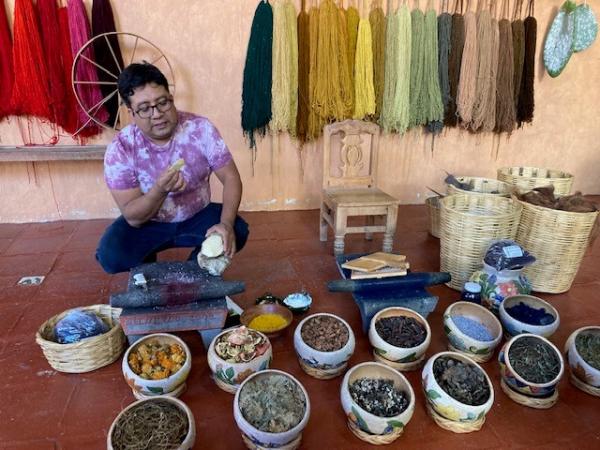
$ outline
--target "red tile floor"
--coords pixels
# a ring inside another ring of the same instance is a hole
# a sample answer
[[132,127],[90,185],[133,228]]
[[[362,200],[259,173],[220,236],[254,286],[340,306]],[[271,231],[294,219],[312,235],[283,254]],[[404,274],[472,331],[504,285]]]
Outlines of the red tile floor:
[[[48,318],[69,308],[107,302],[110,293],[124,290],[127,274],[105,275],[94,259],[95,246],[109,220],[11,225],[0,225],[0,371],[2,382],[2,398],[0,402],[0,449],[62,449],[83,450],[105,448],[106,433],[116,415],[135,399],[122,377],[120,362],[86,374],[65,374],[52,370],[34,340],[35,331]],[[349,293],[328,293],[326,281],[339,278],[332,254],[332,242],[318,242],[318,211],[244,213],[252,231],[247,247],[237,255],[224,278],[246,281],[247,291],[234,298],[243,308],[253,304],[255,298],[267,290],[279,295],[305,289],[315,298],[311,312],[329,311],[340,315],[350,323],[357,335],[357,347],[350,364],[371,360],[368,338],[362,333],[359,313]],[[575,389],[565,377],[560,385],[560,400],[556,406],[546,411],[528,409],[509,400],[500,389],[497,361],[493,360],[483,365],[495,384],[496,399],[483,429],[476,433],[461,435],[442,430],[427,416],[418,371],[406,374],[417,395],[416,410],[402,437],[390,447],[443,449],[494,448],[555,448],[600,449],[600,400]],[[312,414],[304,434],[302,449],[351,449],[370,448],[347,430],[339,399],[340,379],[320,381],[305,375],[297,364],[292,344],[293,326],[283,335],[273,340],[274,354],[273,367],[290,372],[306,386],[312,403]],[[205,350],[197,332],[180,333],[193,351],[193,364],[186,391],[180,398],[192,408],[196,421],[198,449],[244,449],[233,418],[232,396],[218,389],[209,376]],[[556,306],[561,315],[561,326],[551,340],[561,349],[570,332],[581,326],[600,323],[600,302],[597,292],[600,287],[600,243],[596,242],[584,260],[579,274],[571,290],[563,295],[541,295]],[[402,206],[393,249],[407,255],[415,271],[435,271],[439,269],[439,241],[428,235],[426,209],[422,206]],[[460,295],[444,286],[431,289],[441,300],[429,319],[433,332],[429,355],[445,349],[446,343],[441,324],[443,310]],[[359,234],[346,238],[347,252],[375,251],[380,248],[381,240],[365,241]],[[24,275],[46,275],[42,286],[22,287],[15,284]],[[160,260],[183,258],[187,251],[180,249],[161,253]]]

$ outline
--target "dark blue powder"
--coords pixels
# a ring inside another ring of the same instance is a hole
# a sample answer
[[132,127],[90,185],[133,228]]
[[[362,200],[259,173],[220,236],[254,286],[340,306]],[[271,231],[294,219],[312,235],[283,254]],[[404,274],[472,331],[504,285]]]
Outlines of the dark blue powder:
[[552,324],[555,320],[554,316],[546,311],[543,307],[538,309],[530,306],[522,302],[521,302],[513,306],[506,308],[507,313],[512,317],[524,323],[532,325],[541,326]]
[[484,325],[477,321],[464,316],[453,316],[452,320],[459,329],[462,332],[468,336],[478,341],[493,341],[493,337],[488,329]]

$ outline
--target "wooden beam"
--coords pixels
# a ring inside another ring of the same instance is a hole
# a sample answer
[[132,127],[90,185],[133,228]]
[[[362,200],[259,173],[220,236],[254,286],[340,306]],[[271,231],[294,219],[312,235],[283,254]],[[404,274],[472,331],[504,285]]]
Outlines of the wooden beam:
[[5,146],[0,146],[0,162],[38,161],[76,161],[103,160],[106,149],[106,145],[88,145],[86,146],[21,146],[17,147]]

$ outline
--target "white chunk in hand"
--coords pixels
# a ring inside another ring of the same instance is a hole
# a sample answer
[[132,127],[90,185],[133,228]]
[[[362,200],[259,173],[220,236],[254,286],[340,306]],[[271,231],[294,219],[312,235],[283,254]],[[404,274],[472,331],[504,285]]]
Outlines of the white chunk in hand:
[[218,233],[214,233],[207,237],[202,244],[201,249],[201,254],[208,258],[212,258],[220,256],[224,253],[224,247],[222,237]]
[[173,163],[169,169],[170,170],[176,171],[180,170],[184,167],[185,163],[184,159],[181,158],[179,159]]

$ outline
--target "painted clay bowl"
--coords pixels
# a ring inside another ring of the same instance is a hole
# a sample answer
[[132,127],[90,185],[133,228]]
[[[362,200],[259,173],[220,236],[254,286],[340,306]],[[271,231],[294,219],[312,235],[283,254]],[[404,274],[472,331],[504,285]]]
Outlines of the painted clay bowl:
[[218,355],[215,350],[215,344],[219,338],[235,329],[236,328],[230,328],[221,332],[212,340],[207,353],[207,361],[212,373],[213,378],[224,384],[228,389],[223,389],[233,394],[239,387],[244,380],[256,372],[268,369],[272,360],[272,346],[267,336],[263,333],[253,330],[251,331],[265,337],[266,347],[260,351],[261,353],[248,362],[239,363],[227,362]]
[[135,402],[126,407],[114,420],[109,430],[107,437],[107,450],[113,450],[113,439],[112,441],[113,432],[119,421],[126,413],[126,412],[135,407],[146,402],[155,402],[158,400],[163,400],[171,403],[186,413],[188,421],[188,432],[183,441],[177,448],[176,450],[192,450],[194,447],[196,437],[195,424],[195,420],[192,412],[188,406],[179,399],[167,396],[157,396],[152,398],[144,399]]
[[[280,370],[268,369],[254,374],[247,378],[241,385],[235,395],[233,406],[234,419],[239,429],[254,445],[266,448],[275,448],[283,446],[297,439],[300,434],[307,424],[310,414],[310,402],[308,394],[305,388],[296,378],[289,374]],[[252,382],[259,377],[268,377],[276,374],[286,376],[298,386],[304,395],[306,405],[304,414],[300,422],[295,426],[289,430],[281,433],[272,433],[259,430],[246,420],[240,409],[239,400],[240,394],[246,385]]]
[[[296,328],[294,334],[294,348],[299,359],[307,366],[313,369],[323,371],[334,371],[338,368],[341,374],[354,352],[355,346],[355,337],[351,327],[347,322],[338,316],[327,313],[320,313],[310,315],[301,321]],[[335,351],[327,352],[317,350],[307,344],[302,338],[302,327],[310,320],[319,316],[329,316],[338,320],[347,328],[349,336],[347,341],[341,349]]]
[[569,337],[565,346],[565,352],[572,372],[579,380],[588,385],[598,388],[600,388],[600,370],[593,367],[582,358],[576,347],[576,337],[581,333],[589,333],[600,334],[600,326],[587,326],[575,330]]
[[[261,331],[261,333],[270,338],[276,337],[282,334],[290,325],[293,319],[293,314],[288,308],[278,303],[261,303],[245,309],[240,317],[240,323],[250,329],[250,324],[255,317],[265,314],[275,314],[281,316],[286,321],[285,325],[275,330],[267,332],[268,331]],[[254,331],[260,331],[259,329]]]
[[[125,353],[122,362],[122,368],[123,374],[127,383],[137,395],[135,397],[162,395],[167,395],[177,390],[180,394],[183,391],[182,386],[189,374],[191,367],[191,353],[185,342],[178,337],[171,334],[163,333],[158,333],[146,336],[140,339],[130,346]],[[177,344],[181,346],[186,354],[186,358],[184,363],[180,370],[166,378],[158,380],[147,380],[137,375],[131,368],[128,361],[130,353],[137,350],[140,345],[156,342],[170,344]]]
[[[427,320],[420,314],[410,309],[401,307],[389,307],[382,310],[375,314],[370,322],[369,333],[369,340],[375,351],[378,355],[390,361],[398,363],[408,363],[413,362],[421,358],[425,353],[430,344],[431,338],[431,331]],[[378,320],[387,317],[395,317],[397,316],[405,316],[414,318],[425,327],[426,333],[426,338],[422,343],[414,347],[405,348],[393,346],[384,340],[376,331],[375,325]]]
[[[451,304],[446,310],[443,317],[444,329],[450,343],[454,348],[462,352],[468,353],[484,357],[491,355],[502,339],[502,327],[495,315],[486,308],[474,303],[461,301]],[[477,321],[485,327],[493,338],[491,341],[482,341],[474,338],[461,331],[452,318],[456,316],[462,316]]]
[[[510,388],[525,395],[533,397],[548,397],[553,394],[564,372],[564,362],[559,350],[555,345],[545,338],[534,334],[520,334],[515,336],[505,343],[499,354],[498,358],[500,366],[501,377]],[[526,380],[517,373],[511,365],[508,356],[511,347],[516,341],[526,337],[530,337],[539,339],[552,347],[558,357],[560,364],[560,369],[558,375],[552,380],[546,383],[534,383]]]
[[[407,379],[398,371],[390,367],[380,363],[374,362],[365,362],[352,367],[345,375],[341,387],[340,394],[342,407],[348,419],[364,432],[375,435],[382,435],[391,434],[399,428],[404,428],[412,418],[415,407],[415,397],[413,389]],[[389,379],[393,380],[394,385],[402,391],[408,396],[409,403],[406,409],[398,415],[390,417],[383,417],[377,416],[366,411],[353,400],[348,387],[356,380],[361,378],[382,379]]]
[[[483,418],[492,407],[494,400],[494,390],[491,382],[487,374],[480,365],[467,356],[456,352],[451,352],[450,351],[437,353],[429,359],[422,370],[422,385],[427,401],[436,412],[447,419],[458,422],[471,422]],[[490,395],[486,402],[481,405],[468,405],[457,400],[447,393],[438,383],[433,372],[433,366],[436,359],[444,356],[452,358],[475,367],[483,373],[490,391]]]
[[[549,303],[537,297],[528,295],[516,295],[507,298],[500,304],[499,311],[500,320],[507,334],[512,337],[524,333],[528,333],[537,335],[548,338],[556,331],[560,323],[560,319],[558,311]],[[535,325],[521,321],[511,316],[507,309],[520,303],[523,303],[533,308],[539,309],[542,308],[548,313],[552,315],[555,319],[553,322],[547,325]]]

